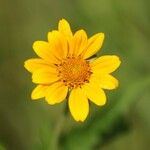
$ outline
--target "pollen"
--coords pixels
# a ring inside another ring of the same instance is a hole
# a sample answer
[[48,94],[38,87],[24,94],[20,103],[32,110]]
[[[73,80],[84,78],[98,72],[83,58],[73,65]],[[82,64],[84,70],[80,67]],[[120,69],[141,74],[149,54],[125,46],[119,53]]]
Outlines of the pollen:
[[92,73],[91,70],[89,63],[89,62],[79,57],[75,58],[73,57],[69,57],[65,59],[64,59],[61,64],[60,63],[57,67],[58,71],[58,75],[61,79],[62,82],[67,86],[72,89],[72,88],[76,88],[79,87],[85,83],[89,82],[90,77]]

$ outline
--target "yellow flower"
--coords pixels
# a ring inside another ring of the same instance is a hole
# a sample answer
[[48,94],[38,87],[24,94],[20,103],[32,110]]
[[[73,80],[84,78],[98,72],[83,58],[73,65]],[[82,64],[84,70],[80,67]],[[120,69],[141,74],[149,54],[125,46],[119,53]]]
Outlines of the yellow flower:
[[58,29],[48,33],[48,42],[44,41],[38,41],[34,42],[33,46],[34,52],[41,58],[33,58],[25,61],[25,67],[28,71],[32,73],[32,79],[33,83],[38,84],[31,94],[32,99],[37,99],[45,97],[46,100],[50,105],[62,102],[67,96],[69,93],[68,103],[70,111],[73,117],[77,121],[84,121],[89,113],[89,100],[99,106],[105,105],[106,101],[106,96],[103,89],[109,89],[107,90],[115,89],[118,85],[118,81],[110,74],[118,68],[120,64],[120,61],[118,57],[114,55],[108,55],[102,56],[94,60],[89,58],[93,55],[97,53],[102,46],[104,38],[104,33],[98,33],[88,39],[86,32],[82,29],[75,32],[75,34],[72,33],[69,23],[65,19],[59,20]]

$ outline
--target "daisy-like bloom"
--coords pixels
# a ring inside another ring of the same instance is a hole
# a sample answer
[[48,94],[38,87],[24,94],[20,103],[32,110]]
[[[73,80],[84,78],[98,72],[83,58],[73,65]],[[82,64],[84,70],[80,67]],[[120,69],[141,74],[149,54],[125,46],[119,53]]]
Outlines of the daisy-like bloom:
[[46,101],[51,105],[59,103],[65,100],[68,94],[68,101],[69,109],[73,117],[77,121],[84,121],[89,113],[89,103],[90,101],[94,103],[99,106],[105,105],[106,101],[106,96],[103,89],[111,90],[116,88],[118,85],[117,79],[110,74],[117,69],[120,65],[120,61],[118,57],[114,55],[108,55],[102,56],[96,59],[90,59],[92,55],[96,54],[102,46],[104,38],[104,33],[98,33],[89,38],[87,36],[86,32],[82,29],[77,31],[73,34],[70,27],[69,23],[65,19],[59,20],[58,30],[54,30],[48,33],[48,41],[35,41],[33,45],[34,52],[41,58],[33,58],[25,61],[25,67],[28,71],[32,73],[32,79],[33,83],[37,84],[31,95],[31,99],[37,99],[45,97]]

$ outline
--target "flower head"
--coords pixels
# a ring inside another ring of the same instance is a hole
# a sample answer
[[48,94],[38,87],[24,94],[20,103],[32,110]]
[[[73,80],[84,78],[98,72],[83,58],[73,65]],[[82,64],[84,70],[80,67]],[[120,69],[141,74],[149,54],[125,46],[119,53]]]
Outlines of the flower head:
[[33,46],[34,52],[41,58],[33,58],[25,61],[25,67],[28,71],[32,73],[32,79],[33,83],[37,84],[31,95],[32,99],[37,99],[45,97],[46,101],[50,104],[54,104],[62,102],[66,97],[69,92],[68,102],[70,111],[73,117],[77,121],[84,121],[89,113],[89,101],[90,101],[100,106],[104,105],[106,102],[106,96],[103,89],[109,89],[107,90],[115,89],[118,85],[118,81],[110,74],[118,68],[120,64],[120,61],[118,57],[114,55],[108,55],[102,56],[94,60],[89,58],[93,55],[97,53],[102,46],[104,38],[104,33],[98,33],[93,36],[89,38],[84,30],[78,30],[73,35],[69,23],[65,19],[59,20],[58,29],[48,33],[48,41],[38,41],[34,42]]

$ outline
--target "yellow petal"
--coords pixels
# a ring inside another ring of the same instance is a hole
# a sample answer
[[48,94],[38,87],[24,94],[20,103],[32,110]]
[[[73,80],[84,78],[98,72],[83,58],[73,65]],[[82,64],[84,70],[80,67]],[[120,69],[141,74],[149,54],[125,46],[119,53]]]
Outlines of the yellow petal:
[[98,52],[96,51],[100,51],[99,50],[102,46],[104,38],[104,33],[99,33],[97,34],[96,34],[89,39],[88,41],[88,45],[86,49],[85,53],[83,53],[83,58],[86,59],[90,57],[96,53]]
[[104,92],[101,88],[98,89],[96,84],[95,88],[92,84],[89,83],[84,85],[83,84],[82,88],[85,92],[87,96],[91,101],[97,105],[101,106],[105,104],[106,102],[106,96]]
[[47,90],[49,86],[43,85],[37,85],[39,86],[35,86],[37,87],[33,89],[35,90],[32,91],[31,97],[33,100],[45,97],[45,96],[47,92]]
[[54,56],[61,60],[61,59],[66,58],[66,57],[68,53],[68,48],[67,41],[61,33],[55,30],[53,31],[48,33],[48,40],[50,44],[51,50],[52,48],[52,54],[53,52]]
[[61,82],[55,82],[57,83],[53,83],[53,84],[49,86],[48,91],[46,97],[46,101],[50,104],[52,105],[58,103],[62,102],[66,97],[68,92],[68,87],[63,85]]
[[34,72],[33,73],[32,78],[32,82],[39,84],[49,84],[58,80],[59,80],[59,77],[57,75],[56,69],[51,67],[48,68],[50,69],[45,68],[47,69],[43,68],[38,70]]
[[95,82],[96,80],[99,85],[100,88],[101,86],[101,88],[110,90],[114,89],[118,87],[118,80],[111,75],[107,74],[103,75],[96,75],[94,76],[95,80]]
[[71,39],[71,42],[69,51],[70,55],[79,56],[83,51],[83,49],[84,51],[87,45],[87,36],[85,31],[84,30],[80,30],[78,31],[74,34],[72,41]]
[[107,74],[112,72],[116,70],[119,66],[121,62],[119,59],[119,57],[114,55],[107,55],[100,57],[91,63],[91,67],[93,72],[95,73],[104,74],[106,73]]
[[37,41],[33,43],[33,48],[37,55],[42,58],[48,61],[49,62],[54,64],[59,63],[59,60],[55,58],[52,52],[52,48],[51,50],[50,45],[48,42],[42,41]]
[[72,36],[72,32],[69,24],[65,19],[63,19],[59,21],[58,28],[59,32],[61,32],[69,41],[71,39],[73,35]]
[[69,99],[69,108],[71,113],[73,117],[76,121],[84,121],[86,118],[89,112],[89,105],[88,100],[84,92],[81,88],[76,88],[78,89],[73,89],[70,94]]
[[52,65],[48,62],[42,59],[34,58],[30,59],[29,59],[25,61],[24,66],[29,72],[33,72],[37,70],[47,66],[51,66]]

